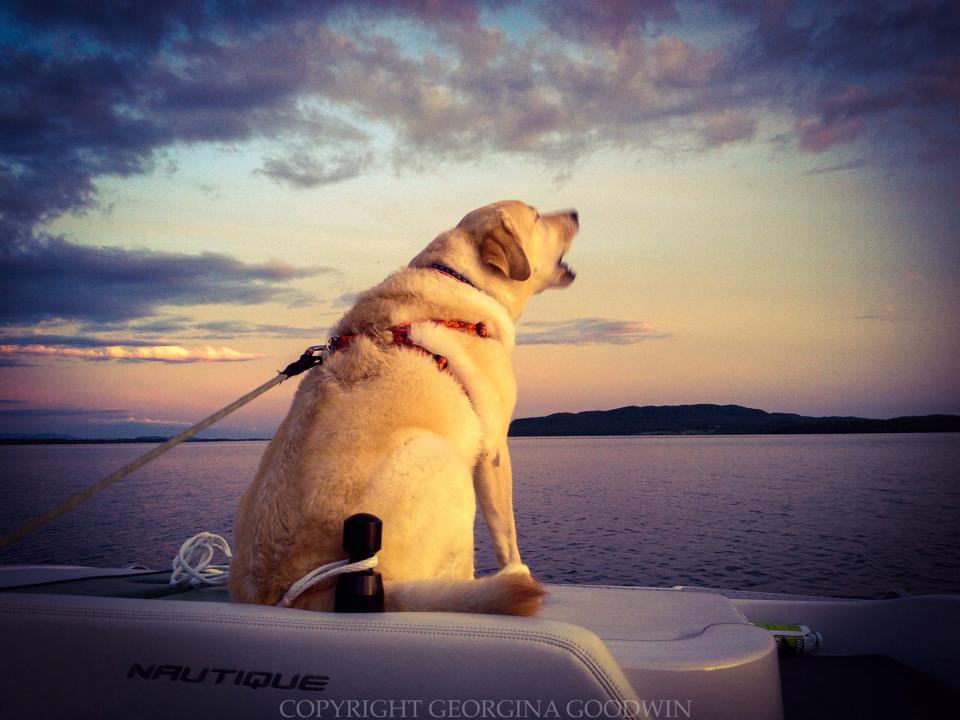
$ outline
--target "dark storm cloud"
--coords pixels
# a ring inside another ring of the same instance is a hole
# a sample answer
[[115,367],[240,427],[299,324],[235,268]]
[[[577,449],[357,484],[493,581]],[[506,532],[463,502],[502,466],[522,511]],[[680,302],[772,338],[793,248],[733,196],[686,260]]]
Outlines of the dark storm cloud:
[[[755,135],[756,124],[746,106],[773,101],[796,109],[798,143],[814,153],[863,135],[866,117],[909,103],[957,103],[955,39],[960,31],[957,11],[946,1],[900,6],[840,2],[827,11],[798,10],[788,0],[726,2],[729,16],[753,31],[725,46],[715,47],[682,38],[682,15],[670,0],[559,0],[526,4],[557,36],[577,42],[575,52],[541,34],[518,46],[503,29],[479,25],[480,9],[518,4],[420,1],[262,3],[180,1],[157,4],[102,2],[14,3],[8,10],[12,23],[37,39],[9,43],[0,66],[4,86],[0,149],[0,206],[6,219],[31,220],[89,206],[97,198],[91,180],[102,175],[146,172],[152,167],[154,150],[173,143],[229,142],[260,138],[278,142],[277,151],[267,153],[259,173],[296,187],[313,188],[355,177],[372,164],[371,138],[343,115],[317,110],[317,105],[340,108],[356,119],[383,123],[397,134],[394,153],[405,159],[420,155],[468,157],[487,149],[549,158],[582,156],[603,145],[646,144],[663,132],[700,134],[706,150]],[[415,17],[449,52],[415,54],[377,31],[380,17]],[[359,18],[345,30],[332,30],[331,18]],[[886,73],[885,92],[869,86]]]
[[126,175],[147,171],[152,165],[151,150],[172,138],[162,126],[131,112],[129,104],[140,92],[134,79],[143,64],[105,55],[67,59],[47,56],[37,51],[6,47],[0,57],[0,150],[0,210],[5,220],[29,225],[38,220],[90,206],[95,196],[92,179],[103,174]]
[[957,54],[957,38],[960,34],[960,13],[955,2],[933,2],[881,3],[846,2],[838,4],[834,11],[817,20],[808,30],[808,63],[842,72],[872,74],[885,70],[900,71],[910,68],[921,68]]
[[478,6],[502,4],[495,0],[487,3],[468,0],[366,0],[362,4],[345,0],[167,0],[161,3],[145,3],[139,0],[10,0],[6,4],[9,12],[16,20],[35,31],[78,34],[90,37],[110,48],[145,50],[158,48],[174,34],[203,35],[215,30],[252,33],[264,27],[292,24],[306,19],[321,20],[331,11],[345,8],[367,17],[387,15],[412,16],[421,20],[466,23],[476,23]]
[[0,345],[23,346],[35,344],[85,348],[92,348],[122,345],[127,346],[148,346],[157,344],[148,341],[129,339],[108,339],[91,336],[64,335],[60,334],[0,334]]
[[[587,142],[639,142],[653,134],[652,123],[743,108],[744,100],[789,102],[826,123],[850,123],[852,118],[891,109],[905,100],[936,103],[957,101],[955,39],[960,33],[959,13],[947,1],[898,5],[838,3],[823,11],[782,0],[733,0],[725,5],[731,16],[753,32],[727,46],[711,47],[667,33],[684,30],[676,5],[668,0],[558,0],[528,3],[529,10],[558,35],[578,42],[575,53],[541,35],[519,46],[500,28],[479,26],[480,7],[518,4],[420,1],[262,3],[181,1],[158,4],[103,2],[14,3],[11,20],[40,35],[41,41],[8,48],[2,64],[9,112],[5,112],[4,155],[22,160],[12,178],[50,165],[28,162],[34,152],[60,162],[64,174],[86,180],[104,174],[127,174],[150,169],[153,149],[175,142],[237,141],[253,137],[305,141],[325,151],[296,163],[294,155],[269,154],[260,171],[283,182],[307,188],[355,176],[368,165],[368,136],[345,120],[309,110],[309,100],[332,103],[363,118],[384,122],[400,135],[398,150],[469,154],[481,148],[541,154]],[[416,56],[376,30],[378,17],[414,17],[453,54]],[[87,182],[45,183],[39,196],[20,210],[24,217],[82,207],[91,201],[93,189]],[[885,73],[892,73],[886,94],[860,85]],[[362,18],[349,32],[331,30],[330,18]],[[848,88],[859,94],[838,110],[832,102]],[[350,137],[357,146],[344,154],[340,145]]]
[[293,306],[308,303],[311,297],[288,286],[291,281],[331,271],[315,267],[298,269],[280,262],[262,263],[245,263],[225,255],[212,253],[192,255],[76,245],[57,238],[44,238],[14,249],[0,249],[0,284],[3,288],[4,301],[0,308],[0,323],[15,324],[57,319],[80,319],[105,322],[129,320],[152,315],[160,305],[250,304],[274,301]]
[[[147,172],[154,167],[154,151],[173,143],[232,142],[258,137],[285,143],[296,137],[316,147],[353,143],[362,148],[368,142],[364,132],[305,103],[332,80],[329,69],[337,63],[342,43],[319,22],[342,2],[267,3],[217,2],[124,3],[110,2],[13,3],[0,12],[9,23],[0,37],[0,211],[4,224],[2,239],[23,238],[23,228],[65,212],[88,209],[97,199],[93,178]],[[431,2],[373,3],[366,11],[394,12],[394,7],[426,17],[463,17],[467,4],[452,2],[446,10],[437,10]],[[328,181],[351,175],[343,160],[323,177]]]
[[[307,303],[310,297],[289,287],[289,281],[319,273],[319,268],[299,270],[280,264],[247,264],[224,255],[206,254],[197,256],[81,246],[61,238],[38,235],[33,226],[65,212],[86,210],[97,201],[93,180],[101,175],[127,175],[151,170],[155,150],[170,143],[237,140],[262,134],[267,123],[275,133],[307,129],[343,139],[351,130],[314,112],[293,113],[289,104],[302,88],[302,76],[298,73],[297,46],[268,38],[246,44],[195,42],[174,68],[163,57],[81,49],[50,51],[8,45],[0,58],[0,183],[0,283],[4,284],[0,323],[19,323],[58,318],[111,321],[150,316],[159,305],[282,302],[292,305]],[[86,14],[67,2],[46,8],[52,19],[79,32],[89,25],[100,42],[110,38],[117,15],[110,12]],[[144,33],[132,29],[126,41],[150,44],[162,19],[146,12]],[[28,20],[40,23],[44,13],[30,10]]]
[[101,1],[65,0],[49,0],[39,3],[32,0],[10,0],[6,4],[9,12],[25,26],[35,31],[41,31],[83,34],[112,47],[155,47],[166,35],[187,23],[191,26],[204,22],[207,4],[201,0],[168,0],[162,3],[143,3],[130,0]]
[[954,2],[937,0],[913,2],[861,2],[857,0],[840,0],[830,3],[817,3],[788,0],[727,0],[721,4],[730,15],[752,25],[750,44],[745,46],[746,55],[767,66],[788,64],[796,72],[812,67],[828,70],[843,82],[847,74],[862,76],[889,70],[899,71],[909,67],[917,67],[944,57],[956,57],[956,39],[960,24],[960,15]]
[[[325,339],[329,328],[324,326],[303,327],[274,323],[253,323],[237,320],[197,322],[187,317],[162,317],[148,322],[84,323],[80,332],[117,334],[118,337],[100,337],[96,335],[8,334],[0,334],[0,344],[26,345],[31,344],[43,344],[78,347],[130,346],[158,346],[160,339],[176,337],[180,340],[207,339],[231,339],[243,337],[298,338]],[[132,336],[140,339],[131,340]]]
[[[872,148],[871,152],[928,159],[956,155],[960,13],[951,2],[794,4],[788,0],[733,0],[710,10],[741,29],[719,41],[685,26],[684,5],[662,0],[559,0],[527,3],[525,13],[537,26],[527,35],[480,24],[484,9],[516,8],[517,2],[382,0],[367,3],[174,0],[161,3],[63,0],[40,3],[23,0],[0,8],[0,247],[5,296],[0,322],[62,317],[102,322],[149,317],[160,304],[305,302],[288,284],[298,276],[218,256],[189,256],[85,247],[37,234],[37,224],[68,212],[83,212],[97,204],[97,178],[151,172],[162,149],[176,145],[256,141],[267,148],[257,173],[309,193],[358,176],[387,156],[399,167],[423,167],[442,159],[471,160],[499,152],[542,160],[561,175],[597,149],[662,147],[705,153],[761,135],[759,116],[772,110],[793,126],[783,145],[812,153],[826,153],[854,142]],[[414,20],[428,42],[408,44],[380,24],[382,18]]]
[[[819,153],[867,136],[878,123],[872,117],[898,110],[922,116],[926,122],[956,136],[954,116],[960,100],[958,48],[956,40],[960,35],[960,10],[954,2],[942,1],[897,3],[840,2],[820,5],[780,0],[732,0],[724,5],[732,14],[755,24],[750,41],[738,51],[736,65],[740,73],[773,81],[773,98],[796,113],[795,134],[800,151]],[[923,133],[912,131],[901,116],[884,140],[924,144]]]

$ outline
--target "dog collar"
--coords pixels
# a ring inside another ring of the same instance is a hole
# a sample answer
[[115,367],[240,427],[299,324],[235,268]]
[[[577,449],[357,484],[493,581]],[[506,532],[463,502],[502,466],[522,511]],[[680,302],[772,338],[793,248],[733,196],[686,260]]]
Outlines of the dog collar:
[[431,263],[428,267],[433,270],[437,271],[472,287],[477,288],[472,281],[462,274],[446,265],[441,263]]

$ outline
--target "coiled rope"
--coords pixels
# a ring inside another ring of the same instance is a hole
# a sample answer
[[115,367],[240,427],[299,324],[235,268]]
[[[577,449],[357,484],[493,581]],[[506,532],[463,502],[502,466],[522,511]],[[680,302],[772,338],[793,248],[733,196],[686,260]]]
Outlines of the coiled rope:
[[[184,541],[172,563],[172,573],[168,584],[175,585],[184,583],[194,586],[202,584],[215,586],[226,584],[229,578],[229,562],[232,557],[232,552],[226,539],[219,535],[204,531]],[[228,563],[215,565],[211,562],[217,550],[222,551]]]

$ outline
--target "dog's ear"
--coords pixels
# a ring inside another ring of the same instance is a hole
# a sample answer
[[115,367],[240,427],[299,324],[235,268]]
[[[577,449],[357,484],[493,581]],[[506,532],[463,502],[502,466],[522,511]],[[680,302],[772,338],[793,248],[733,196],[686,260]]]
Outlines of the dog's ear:
[[528,259],[520,243],[519,237],[508,218],[501,212],[497,212],[495,218],[485,230],[479,245],[481,259],[486,264],[495,268],[508,278],[520,281],[526,280],[530,277],[531,271]]

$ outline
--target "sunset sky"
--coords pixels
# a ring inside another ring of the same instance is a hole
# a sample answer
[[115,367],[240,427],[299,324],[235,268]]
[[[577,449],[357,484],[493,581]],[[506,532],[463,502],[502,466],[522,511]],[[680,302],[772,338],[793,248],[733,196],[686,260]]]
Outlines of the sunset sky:
[[[514,197],[548,210],[574,207],[582,228],[568,259],[579,275],[573,286],[536,297],[521,320],[515,362],[521,392],[516,416],[649,404],[734,403],[779,412],[877,417],[960,412],[960,50],[960,6],[955,2],[638,1],[381,0],[376,2],[24,2],[0,6],[0,434],[55,433],[84,437],[171,435],[268,379],[309,345],[324,341],[353,296],[404,265],[428,242],[475,206]],[[207,433],[219,437],[269,437],[285,412],[297,381],[290,381]]]

